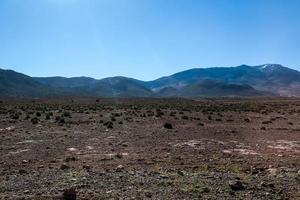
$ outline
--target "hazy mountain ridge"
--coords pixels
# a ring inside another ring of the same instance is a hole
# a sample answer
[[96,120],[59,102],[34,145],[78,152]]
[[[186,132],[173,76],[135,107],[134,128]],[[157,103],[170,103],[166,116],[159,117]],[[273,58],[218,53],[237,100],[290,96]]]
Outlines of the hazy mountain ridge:
[[12,70],[4,70],[0,69],[0,96],[3,97],[34,97],[32,98],[39,97],[45,97],[51,95],[68,95],[68,92],[60,90],[60,89],[47,86],[40,83],[33,78],[29,76],[19,73],[16,72]]
[[9,70],[0,70],[0,97],[33,97],[56,96],[66,95],[83,96],[123,97],[178,97],[235,96],[243,96],[247,97],[254,96],[270,96],[274,95],[289,96],[300,96],[300,72],[277,64],[264,64],[266,65],[253,66],[243,65],[235,67],[196,68],[180,72],[151,81],[145,81],[119,76],[106,78],[98,80],[90,77],[75,77],[71,78],[59,77],[31,77]]

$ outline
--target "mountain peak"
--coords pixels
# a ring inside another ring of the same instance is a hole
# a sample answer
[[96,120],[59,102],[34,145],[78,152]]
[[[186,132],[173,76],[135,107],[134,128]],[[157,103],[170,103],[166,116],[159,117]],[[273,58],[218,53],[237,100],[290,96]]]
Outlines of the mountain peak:
[[270,72],[279,70],[283,69],[287,69],[287,68],[279,64],[265,64],[258,67],[260,70],[267,72]]

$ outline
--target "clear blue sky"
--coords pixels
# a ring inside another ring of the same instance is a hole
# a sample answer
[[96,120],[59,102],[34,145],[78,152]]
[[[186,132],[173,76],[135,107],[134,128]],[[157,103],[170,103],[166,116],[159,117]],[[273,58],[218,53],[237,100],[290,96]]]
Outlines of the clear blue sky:
[[300,0],[0,0],[0,67],[9,68],[33,76],[50,76],[59,75],[68,77],[81,75],[99,78],[120,75],[127,76],[144,80],[149,80],[194,67],[235,66],[242,64],[254,65],[268,63],[279,63],[292,68],[300,70]]

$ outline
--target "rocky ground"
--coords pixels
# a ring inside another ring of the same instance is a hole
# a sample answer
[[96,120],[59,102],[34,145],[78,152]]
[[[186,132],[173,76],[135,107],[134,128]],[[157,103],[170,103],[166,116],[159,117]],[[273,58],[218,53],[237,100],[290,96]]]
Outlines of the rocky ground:
[[198,199],[300,199],[300,99],[212,99],[194,100],[172,99],[83,99],[75,98],[64,100],[57,99],[28,101],[6,100],[0,102],[0,199],[34,199],[38,200],[55,199]]

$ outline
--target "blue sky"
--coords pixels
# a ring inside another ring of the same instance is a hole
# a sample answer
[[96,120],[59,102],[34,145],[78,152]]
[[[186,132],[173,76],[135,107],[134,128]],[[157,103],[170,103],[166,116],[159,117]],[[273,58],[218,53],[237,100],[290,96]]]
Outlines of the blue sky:
[[97,78],[120,75],[127,76],[144,80],[149,80],[194,67],[235,66],[242,64],[254,65],[268,63],[279,63],[292,68],[300,70],[300,0],[295,0],[0,0],[0,68],[9,68],[33,76],[89,76]]

